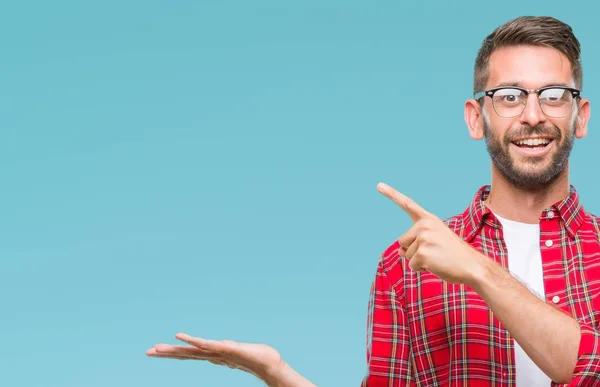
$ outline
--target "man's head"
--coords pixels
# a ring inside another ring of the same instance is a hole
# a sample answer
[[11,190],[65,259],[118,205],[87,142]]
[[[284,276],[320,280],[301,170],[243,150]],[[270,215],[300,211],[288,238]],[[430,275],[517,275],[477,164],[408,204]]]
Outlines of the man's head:
[[[465,116],[472,138],[485,139],[494,167],[509,183],[521,188],[544,188],[565,173],[574,138],[584,138],[590,112],[588,101],[579,97],[583,79],[580,57],[580,46],[570,27],[562,22],[550,17],[519,17],[499,27],[485,39],[476,59],[474,75],[474,88],[475,98],[466,102]],[[526,90],[541,90],[540,94]]]

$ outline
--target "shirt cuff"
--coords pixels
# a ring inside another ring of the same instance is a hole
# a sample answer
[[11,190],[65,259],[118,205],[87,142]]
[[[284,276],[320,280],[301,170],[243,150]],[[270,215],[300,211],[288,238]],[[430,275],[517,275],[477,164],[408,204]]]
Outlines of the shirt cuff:
[[589,377],[593,376],[597,377],[600,371],[600,353],[599,349],[600,339],[600,334],[591,325],[580,322],[581,339],[580,339],[577,362],[574,371],[574,378]]

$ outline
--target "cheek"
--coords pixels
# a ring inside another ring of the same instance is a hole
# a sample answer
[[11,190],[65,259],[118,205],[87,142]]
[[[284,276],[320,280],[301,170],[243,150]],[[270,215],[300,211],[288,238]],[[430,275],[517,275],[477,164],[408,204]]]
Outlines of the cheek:
[[552,127],[554,131],[560,132],[561,142],[575,134],[577,116],[575,115],[574,117],[570,117],[566,119],[549,121],[549,123]]
[[486,114],[483,115],[484,125],[486,131],[499,141],[503,142],[506,135],[510,130],[512,121],[504,120],[500,118],[496,117],[491,117]]
[[577,126],[579,118],[579,116],[575,113],[568,124],[569,131],[567,132],[571,135],[575,135],[577,130]]

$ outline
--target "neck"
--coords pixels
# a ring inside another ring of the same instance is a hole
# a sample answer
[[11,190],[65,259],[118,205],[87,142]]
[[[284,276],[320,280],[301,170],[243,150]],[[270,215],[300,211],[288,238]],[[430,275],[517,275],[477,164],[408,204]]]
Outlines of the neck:
[[505,179],[503,175],[492,165],[492,175],[491,190],[485,204],[491,211],[504,218],[519,222],[537,224],[542,211],[549,207],[555,203],[564,199],[569,195],[569,183],[568,164],[558,178],[548,186],[543,187],[529,188],[517,187]]

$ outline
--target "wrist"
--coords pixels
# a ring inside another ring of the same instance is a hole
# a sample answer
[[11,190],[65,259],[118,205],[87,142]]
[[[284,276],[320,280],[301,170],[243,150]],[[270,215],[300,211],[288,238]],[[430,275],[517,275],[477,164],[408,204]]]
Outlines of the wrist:
[[262,380],[270,387],[317,387],[311,382],[296,371],[288,364],[284,361],[282,359],[278,365],[270,368],[266,373],[266,375]]
[[264,379],[265,383],[270,387],[286,387],[290,386],[290,379],[292,379],[294,374],[294,370],[285,361],[281,360],[278,364],[271,367],[266,371]]
[[289,372],[289,366],[282,358],[278,363],[267,368],[261,378],[269,387],[281,387],[284,379],[285,381],[285,377]]
[[494,263],[487,257],[475,250],[473,250],[473,256],[471,269],[465,282],[465,284],[469,286],[476,291],[482,287],[487,281],[488,276],[490,269],[490,264]]

